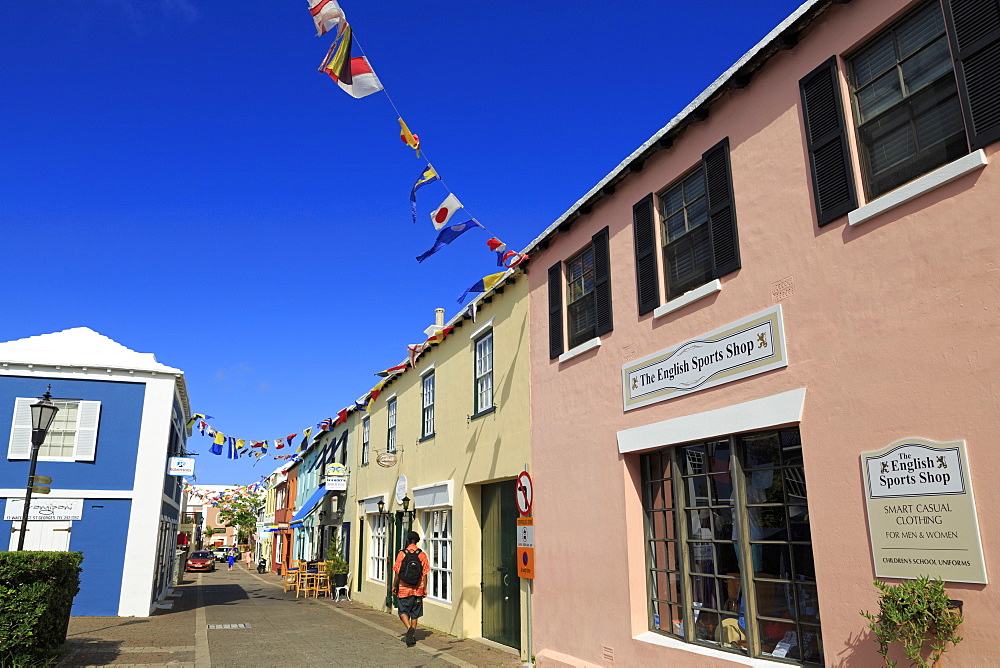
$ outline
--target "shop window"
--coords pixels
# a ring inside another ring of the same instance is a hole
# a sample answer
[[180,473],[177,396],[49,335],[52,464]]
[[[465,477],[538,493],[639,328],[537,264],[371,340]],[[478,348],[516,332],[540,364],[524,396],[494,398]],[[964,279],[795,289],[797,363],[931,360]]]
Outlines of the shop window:
[[388,514],[371,514],[369,522],[370,528],[370,556],[369,577],[376,581],[385,582],[386,573],[387,523]]
[[423,519],[425,535],[424,543],[431,570],[428,578],[427,595],[432,598],[445,602],[451,602],[452,598],[452,511],[443,509],[425,512]]
[[807,500],[798,429],[790,429],[742,435],[672,447],[640,456],[647,543],[648,583],[651,629],[690,642],[761,658],[777,658],[809,664],[821,664],[823,657]]

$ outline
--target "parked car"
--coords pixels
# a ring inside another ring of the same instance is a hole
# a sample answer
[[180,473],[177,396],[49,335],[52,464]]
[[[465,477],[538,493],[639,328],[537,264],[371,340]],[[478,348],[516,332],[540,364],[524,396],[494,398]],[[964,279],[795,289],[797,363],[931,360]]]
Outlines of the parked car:
[[231,549],[232,548],[220,546],[213,548],[214,559],[218,562],[222,562],[226,561],[226,560]]
[[205,550],[192,552],[187,559],[185,566],[185,572],[202,571],[211,572],[215,570],[215,560],[212,552]]

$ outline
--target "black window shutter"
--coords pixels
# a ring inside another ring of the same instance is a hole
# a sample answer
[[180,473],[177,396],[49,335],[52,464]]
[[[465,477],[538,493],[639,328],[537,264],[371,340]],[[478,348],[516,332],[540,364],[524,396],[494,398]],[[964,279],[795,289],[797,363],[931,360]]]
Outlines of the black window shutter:
[[548,270],[549,308],[549,324],[550,358],[556,358],[564,352],[563,334],[562,291],[562,263],[558,262]]
[[961,100],[972,150],[982,148],[1000,139],[1000,4],[995,0],[944,0],[945,14]]
[[605,227],[592,237],[594,256],[594,274],[595,336],[600,336],[613,330],[612,304],[611,291],[609,245],[609,228]]
[[639,314],[642,315],[651,311],[658,307],[660,303],[655,226],[653,211],[653,195],[649,194],[633,206],[633,222]]
[[823,226],[857,208],[857,202],[840,91],[836,57],[832,57],[799,81],[818,225]]
[[703,163],[705,171],[714,269],[712,278],[720,278],[740,268],[740,262],[735,209],[733,196],[729,156],[729,143],[727,137],[703,154]]

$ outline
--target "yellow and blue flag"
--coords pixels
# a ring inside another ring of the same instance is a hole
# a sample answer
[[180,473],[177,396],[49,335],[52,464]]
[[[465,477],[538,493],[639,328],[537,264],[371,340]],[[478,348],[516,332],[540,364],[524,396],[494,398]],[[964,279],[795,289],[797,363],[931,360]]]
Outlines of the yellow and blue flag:
[[469,293],[480,293],[488,291],[496,285],[507,272],[500,272],[485,277],[478,281],[465,291],[462,294],[457,300],[460,305]]
[[440,177],[432,166],[428,164],[419,177],[411,190],[410,200],[411,210],[413,218],[413,222],[416,223],[417,214],[416,213],[416,191],[421,187],[427,184],[431,183],[440,179]]

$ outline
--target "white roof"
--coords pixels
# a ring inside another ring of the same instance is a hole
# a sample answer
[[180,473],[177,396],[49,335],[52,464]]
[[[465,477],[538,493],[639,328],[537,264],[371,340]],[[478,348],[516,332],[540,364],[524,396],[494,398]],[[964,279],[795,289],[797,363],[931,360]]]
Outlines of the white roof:
[[168,373],[181,375],[183,371],[159,363],[153,354],[136,352],[86,327],[77,327],[56,332],[0,343],[0,363],[35,364],[49,366],[61,366],[106,368]]

